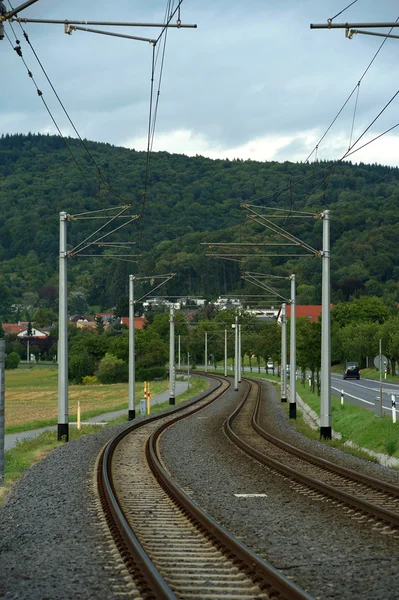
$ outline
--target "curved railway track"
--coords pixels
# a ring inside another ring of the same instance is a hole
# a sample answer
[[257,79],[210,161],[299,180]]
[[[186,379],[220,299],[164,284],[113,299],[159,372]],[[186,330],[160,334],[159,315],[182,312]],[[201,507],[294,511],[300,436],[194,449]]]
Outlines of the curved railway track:
[[204,600],[230,599],[249,600],[266,599],[277,600],[311,600],[308,595],[233,537],[200,509],[171,479],[158,454],[158,440],[163,431],[177,421],[200,410],[221,396],[230,386],[230,382],[217,376],[219,387],[191,405],[179,408],[166,415],[159,415],[144,422],[135,424],[113,439],[103,450],[98,469],[98,485],[103,508],[111,531],[137,588],[142,598],[159,600],[177,598]]
[[380,528],[386,533],[399,535],[399,487],[345,468],[327,460],[312,455],[268,433],[260,424],[262,413],[262,389],[259,383],[246,378],[249,388],[241,404],[225,422],[225,431],[229,438],[245,452],[263,464],[277,471],[295,482],[297,491],[316,498],[327,497],[344,505],[348,514],[360,520],[370,520],[376,528]]

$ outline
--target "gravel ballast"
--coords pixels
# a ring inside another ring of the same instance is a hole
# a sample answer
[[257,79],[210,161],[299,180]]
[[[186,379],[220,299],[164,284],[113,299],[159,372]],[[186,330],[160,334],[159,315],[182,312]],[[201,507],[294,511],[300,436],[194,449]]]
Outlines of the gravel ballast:
[[[241,453],[222,433],[222,423],[238,403],[237,395],[230,390],[223,399],[194,416],[180,422],[161,437],[161,448],[167,467],[201,506],[248,545],[317,598],[396,599],[399,586],[397,563],[399,541],[351,520],[330,503],[314,501],[290,488],[285,480]],[[24,600],[105,599],[136,597],[134,589],[127,587],[124,566],[107,537],[98,514],[93,486],[93,470],[98,453],[109,438],[127,427],[127,423],[63,445],[29,470],[14,487],[5,505],[0,508],[0,598]],[[277,433],[306,446],[311,445],[315,452],[342,456],[343,463],[352,468],[362,468],[370,474],[383,474],[387,480],[399,483],[399,474],[312,442],[295,433],[283,412],[273,386],[264,383],[267,390],[267,423]],[[235,498],[234,493],[265,493],[267,498]]]
[[[94,467],[100,450],[109,439],[130,425],[127,423],[106,429],[96,434],[88,435],[59,447],[29,469],[13,488],[4,506],[0,507],[0,597],[9,600],[108,600],[137,597],[134,587],[126,582],[131,581],[99,514],[93,482]],[[181,404],[188,405],[203,394],[199,395]],[[172,412],[178,408],[171,407],[162,413]],[[147,420],[146,416],[137,420]],[[212,389],[217,385],[211,382]]]
[[[399,539],[373,529],[371,525],[350,518],[342,507],[323,500],[312,499],[306,491],[248,457],[234,446],[222,432],[222,424],[238,403],[237,396],[231,390],[226,396],[198,414],[178,423],[164,433],[160,443],[161,453],[167,468],[192,498],[205,510],[225,527],[314,597],[324,599],[397,600],[399,587],[398,551]],[[272,385],[263,382],[265,408],[262,425],[271,432],[319,455],[336,461],[351,468],[399,485],[399,474],[388,469],[362,460],[303,437],[292,428]],[[266,497],[236,497],[235,494],[266,494]]]

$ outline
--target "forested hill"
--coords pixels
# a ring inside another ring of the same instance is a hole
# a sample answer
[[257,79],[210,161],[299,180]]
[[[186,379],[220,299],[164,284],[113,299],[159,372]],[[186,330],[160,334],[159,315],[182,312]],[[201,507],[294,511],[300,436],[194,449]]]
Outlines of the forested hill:
[[[260,241],[266,237],[264,228],[246,223],[247,212],[239,207],[243,202],[266,206],[319,212],[328,206],[331,212],[332,266],[333,301],[362,294],[388,296],[390,301],[399,300],[397,281],[399,274],[398,169],[373,165],[340,164],[323,183],[330,164],[321,162],[309,164],[218,160],[159,152],[153,154],[141,233],[137,224],[129,227],[129,239],[139,241],[139,250],[143,255],[138,268],[145,273],[178,272],[166,291],[175,294],[193,293],[212,296],[241,289],[243,285],[237,263],[207,258],[202,241]],[[18,303],[23,294],[31,292],[50,295],[49,288],[56,286],[60,210],[72,214],[130,203],[134,212],[142,212],[146,170],[146,153],[85,141],[90,157],[78,140],[68,139],[69,151],[60,137],[37,135],[5,135],[0,140],[0,196],[1,210],[0,231],[0,318],[7,318],[11,303]],[[127,263],[78,259],[69,263],[71,292],[86,294],[87,304],[110,308],[126,290],[127,275],[133,268]],[[247,262],[245,269],[279,274],[298,273],[299,301],[313,303],[320,301],[320,261],[316,258],[293,259],[265,257],[263,251]],[[287,219],[284,226],[316,248],[321,248],[321,222]],[[93,222],[83,222],[70,224],[68,231],[70,243],[74,244],[93,230]],[[113,191],[108,190],[103,178],[108,182]]]

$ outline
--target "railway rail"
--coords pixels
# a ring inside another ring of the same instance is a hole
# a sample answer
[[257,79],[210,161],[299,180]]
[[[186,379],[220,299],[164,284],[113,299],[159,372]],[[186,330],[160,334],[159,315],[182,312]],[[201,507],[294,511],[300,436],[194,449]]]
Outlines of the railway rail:
[[297,491],[317,498],[326,497],[344,505],[349,516],[361,520],[369,520],[378,528],[382,529],[384,533],[399,535],[399,487],[340,466],[325,459],[310,454],[268,433],[261,425],[262,411],[262,388],[258,382],[250,379],[245,379],[249,387],[243,401],[225,422],[225,431],[229,438],[245,452],[263,464],[277,471],[295,482]]
[[158,440],[163,431],[179,420],[193,414],[218,399],[230,386],[230,382],[217,376],[218,388],[210,392],[194,404],[179,407],[171,413],[160,415],[134,425],[113,439],[103,450],[98,467],[98,486],[103,507],[111,531],[142,598],[159,600],[177,598],[197,600],[217,599],[256,600],[312,600],[309,595],[241,543],[201,510],[171,479],[158,454]]

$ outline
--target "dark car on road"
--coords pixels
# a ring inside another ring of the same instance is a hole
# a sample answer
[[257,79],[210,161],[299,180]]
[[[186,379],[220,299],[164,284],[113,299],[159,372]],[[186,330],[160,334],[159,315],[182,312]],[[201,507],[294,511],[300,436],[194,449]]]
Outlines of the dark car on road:
[[360,371],[359,366],[357,362],[348,362],[348,360],[345,364],[345,367],[343,375],[343,379],[345,380],[349,378],[355,378],[359,380],[360,378]]

